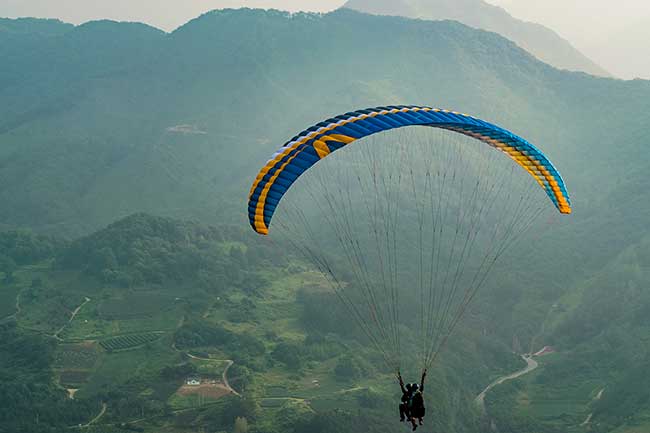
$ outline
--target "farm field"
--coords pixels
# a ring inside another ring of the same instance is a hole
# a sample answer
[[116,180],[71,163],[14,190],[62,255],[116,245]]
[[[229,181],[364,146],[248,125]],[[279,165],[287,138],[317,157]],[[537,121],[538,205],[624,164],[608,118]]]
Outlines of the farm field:
[[149,333],[130,334],[109,338],[110,339],[101,340],[99,344],[105,350],[109,352],[132,349],[154,341],[160,338],[164,335],[162,332],[151,332]]
[[171,349],[169,342],[164,339],[160,339],[150,343],[149,345],[125,351],[120,351],[109,353],[104,353],[100,358],[90,377],[86,387],[80,391],[81,396],[103,391],[107,387],[118,387],[137,379],[139,389],[144,393],[148,388],[153,393],[162,388],[170,388],[177,389],[178,385],[169,380],[162,379],[159,372],[166,366],[178,364],[183,361],[183,355]]
[[88,380],[91,374],[91,371],[75,370],[65,370],[60,373],[59,378],[59,383],[64,386],[71,387],[79,387],[84,385]]
[[220,380],[222,376],[224,370],[228,364],[228,362],[223,360],[215,359],[199,359],[193,355],[191,355],[190,362],[195,366],[197,370],[197,374],[203,377],[215,378]]
[[83,302],[83,297],[73,297],[63,293],[57,293],[57,297],[46,298],[40,295],[34,296],[29,292],[23,291],[20,300],[21,313],[17,319],[22,327],[52,335],[63,327],[68,324],[72,311]]
[[178,410],[188,408],[198,407],[217,401],[225,396],[230,395],[230,391],[221,384],[217,383],[201,383],[203,384],[194,386],[184,384],[169,398],[169,403],[172,408]]
[[[69,340],[104,340],[111,337],[118,337],[125,334],[136,334],[172,331],[176,328],[183,315],[183,305],[172,303],[166,303],[166,309],[153,312],[144,302],[137,306],[130,306],[128,314],[122,315],[116,315],[112,318],[103,318],[98,311],[104,303],[93,300],[82,309],[74,320],[66,328],[62,336]],[[125,300],[118,303],[111,303],[111,308],[117,308],[116,305],[124,305]]]
[[230,390],[223,384],[222,377],[224,370],[229,364],[227,361],[214,359],[200,359],[190,355],[190,362],[197,370],[191,375],[196,377],[201,381],[200,385],[189,385],[184,382],[170,398],[168,402],[176,410],[202,406],[220,399],[225,396],[231,394]]
[[[313,290],[321,290],[326,291],[330,290],[322,274],[310,271],[302,271],[297,273],[269,272],[263,273],[263,277],[271,282],[262,295],[256,301],[253,320],[241,322],[228,322],[226,327],[237,332],[248,332],[263,339],[269,333],[281,334],[284,339],[302,341],[305,337],[305,330],[300,324],[301,308],[296,301],[298,291],[305,287],[309,287]],[[210,312],[209,318],[215,322],[228,318],[225,314],[217,309]],[[241,300],[241,295],[235,295],[230,297],[231,302],[237,302]],[[299,264],[294,264],[295,268],[300,268]]]
[[98,357],[97,348],[95,344],[91,342],[84,342],[86,343],[70,344],[60,344],[57,348],[53,365],[54,368],[63,369],[93,369]]

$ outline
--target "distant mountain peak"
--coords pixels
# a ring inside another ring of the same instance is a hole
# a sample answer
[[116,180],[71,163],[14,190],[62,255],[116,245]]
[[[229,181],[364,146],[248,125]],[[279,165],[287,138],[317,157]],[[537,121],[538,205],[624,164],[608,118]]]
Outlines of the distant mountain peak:
[[595,75],[604,76],[611,75],[575,48],[566,40],[550,29],[540,24],[522,21],[513,17],[504,9],[481,0],[348,0],[343,7],[377,15],[385,15],[402,16],[410,18],[437,20],[455,20],[475,28],[491,31],[499,34],[513,41],[541,60],[557,68],[585,72]]

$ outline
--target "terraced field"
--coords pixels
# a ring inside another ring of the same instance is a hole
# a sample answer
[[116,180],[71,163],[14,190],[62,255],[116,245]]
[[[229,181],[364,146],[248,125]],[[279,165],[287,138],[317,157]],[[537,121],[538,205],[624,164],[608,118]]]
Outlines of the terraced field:
[[87,383],[91,373],[89,371],[81,370],[66,370],[60,373],[59,382],[64,386],[77,387]]
[[97,359],[98,355],[96,346],[94,343],[88,342],[89,343],[69,344],[63,344],[58,347],[55,353],[54,368],[59,369],[92,369]]
[[[134,334],[147,334],[165,331],[173,331],[183,316],[184,304],[172,295],[166,293],[148,292],[123,292],[111,298],[96,301],[92,301],[81,310],[73,322],[66,328],[64,337],[68,340],[98,340],[103,342],[112,339]],[[131,346],[124,341],[114,341],[118,345]],[[112,343],[108,343],[107,350]]]
[[115,337],[100,341],[100,346],[104,349],[109,352],[132,349],[157,340],[162,337],[163,333],[157,332],[132,334]]

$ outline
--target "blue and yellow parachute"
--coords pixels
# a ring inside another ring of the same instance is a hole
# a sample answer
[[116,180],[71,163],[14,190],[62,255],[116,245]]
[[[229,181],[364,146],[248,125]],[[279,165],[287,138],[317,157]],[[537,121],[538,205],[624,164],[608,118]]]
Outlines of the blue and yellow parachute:
[[312,126],[289,141],[276,152],[258,174],[250,190],[248,206],[250,224],[257,233],[267,234],[274,213],[284,194],[301,175],[317,162],[342,147],[364,137],[380,132],[408,126],[429,126],[449,130],[475,138],[505,153],[528,172],[544,190],[557,209],[564,214],[571,214],[571,204],[564,182],[558,171],[542,152],[526,140],[500,127],[477,118],[456,112],[423,106],[389,106],[361,110],[340,115]]

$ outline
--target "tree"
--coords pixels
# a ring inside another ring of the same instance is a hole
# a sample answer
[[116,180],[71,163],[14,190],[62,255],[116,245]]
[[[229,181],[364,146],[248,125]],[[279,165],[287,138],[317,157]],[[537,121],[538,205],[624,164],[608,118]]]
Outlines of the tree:
[[357,361],[352,357],[347,355],[340,358],[336,366],[334,371],[336,375],[339,380],[347,381],[356,379],[360,377],[362,373],[362,369]]
[[295,344],[287,342],[280,342],[271,354],[274,359],[284,363],[290,368],[295,370],[299,369],[302,365],[301,352],[301,348]]
[[4,283],[11,283],[13,280],[13,274],[17,268],[16,262],[10,257],[2,255],[0,258],[0,272],[4,272]]
[[234,433],[248,433],[249,430],[248,423],[247,419],[244,417],[237,417],[235,421],[234,428]]

